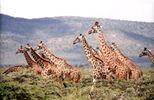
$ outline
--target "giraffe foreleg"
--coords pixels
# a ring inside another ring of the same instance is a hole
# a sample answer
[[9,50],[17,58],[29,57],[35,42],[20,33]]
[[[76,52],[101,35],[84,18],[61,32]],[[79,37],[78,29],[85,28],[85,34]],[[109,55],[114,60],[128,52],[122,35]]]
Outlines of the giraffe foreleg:
[[91,86],[90,93],[92,93],[92,91],[93,91],[97,81],[94,77],[93,80],[93,85]]

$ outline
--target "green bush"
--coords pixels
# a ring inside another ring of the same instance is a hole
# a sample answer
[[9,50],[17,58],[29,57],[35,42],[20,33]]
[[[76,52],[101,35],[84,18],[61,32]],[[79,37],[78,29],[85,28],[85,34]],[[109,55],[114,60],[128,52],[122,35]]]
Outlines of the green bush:
[[16,84],[6,83],[1,83],[0,86],[0,98],[2,98],[2,100],[5,99],[9,100],[13,99],[20,100],[31,100],[31,94],[27,91],[29,90],[25,90],[27,89],[21,87]]
[[5,81],[4,83],[0,83],[0,100],[2,99],[7,100],[13,99],[22,100],[37,100],[35,99],[44,100],[87,100],[91,99],[98,100],[116,100],[120,99],[131,100],[154,100],[154,69],[146,70],[144,70],[144,74],[140,79],[136,80],[131,80],[127,81],[123,80],[119,80],[115,79],[111,84],[104,80],[100,82],[98,82],[92,92],[90,93],[91,86],[93,85],[92,81],[92,77],[90,73],[89,69],[82,69],[82,79],[80,83],[75,83],[71,81],[65,80],[63,84],[63,85],[58,84],[51,76],[44,78],[41,76],[35,74],[29,70],[25,69],[23,73],[11,73],[7,75],[2,75]]

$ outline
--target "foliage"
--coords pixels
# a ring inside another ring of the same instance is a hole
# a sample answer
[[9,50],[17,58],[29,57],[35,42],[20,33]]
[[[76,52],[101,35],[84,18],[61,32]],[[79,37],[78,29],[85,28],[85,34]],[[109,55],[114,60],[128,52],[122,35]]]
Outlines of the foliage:
[[92,78],[90,74],[90,70],[88,69],[81,69],[82,71],[82,79],[80,83],[73,83],[75,82],[65,80],[63,84],[64,85],[59,84],[52,79],[53,78],[49,76],[47,77],[43,77],[35,74],[28,69],[24,69],[23,73],[18,73],[16,72],[5,75],[1,74],[1,76],[5,81],[0,83],[0,99],[3,100],[8,100],[12,99],[21,100],[37,100],[35,99],[44,100],[90,100],[88,99],[97,100],[120,100],[118,99],[125,100],[153,100],[154,98],[154,69],[148,69],[144,70],[144,76],[139,79],[135,81],[136,80],[123,81],[125,80],[119,80],[115,79],[112,83],[108,83],[106,80],[97,83],[92,92],[90,92],[90,91],[92,84]]

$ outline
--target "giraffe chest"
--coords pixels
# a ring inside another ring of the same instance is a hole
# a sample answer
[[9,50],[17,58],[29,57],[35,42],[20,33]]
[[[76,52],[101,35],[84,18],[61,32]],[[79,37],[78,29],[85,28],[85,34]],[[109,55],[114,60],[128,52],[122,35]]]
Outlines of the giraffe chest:
[[94,73],[92,74],[95,79],[105,79],[107,74],[106,74],[105,70],[104,72],[101,68],[93,68],[92,72]]
[[93,77],[97,77],[98,78],[99,77],[100,78],[104,76],[106,72],[106,71],[104,67],[104,63],[101,61],[93,59],[89,59],[89,61],[92,66]]

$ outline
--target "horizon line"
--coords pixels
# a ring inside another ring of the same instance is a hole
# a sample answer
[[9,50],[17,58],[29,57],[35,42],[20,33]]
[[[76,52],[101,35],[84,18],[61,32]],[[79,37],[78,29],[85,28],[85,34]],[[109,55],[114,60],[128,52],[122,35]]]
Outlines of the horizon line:
[[154,21],[143,21],[133,20],[123,19],[109,18],[96,17],[92,17],[80,16],[72,16],[74,15],[70,16],[51,16],[37,17],[29,18],[27,17],[17,16],[6,14],[0,12],[1,15],[4,15],[9,16],[15,18],[20,18],[32,20],[33,19],[37,19],[48,18],[52,18],[65,17],[72,17],[76,18],[74,17],[83,18],[96,19],[103,19],[114,20],[118,20],[116,21],[120,20],[118,21],[124,21],[137,22],[150,23],[154,23]]

